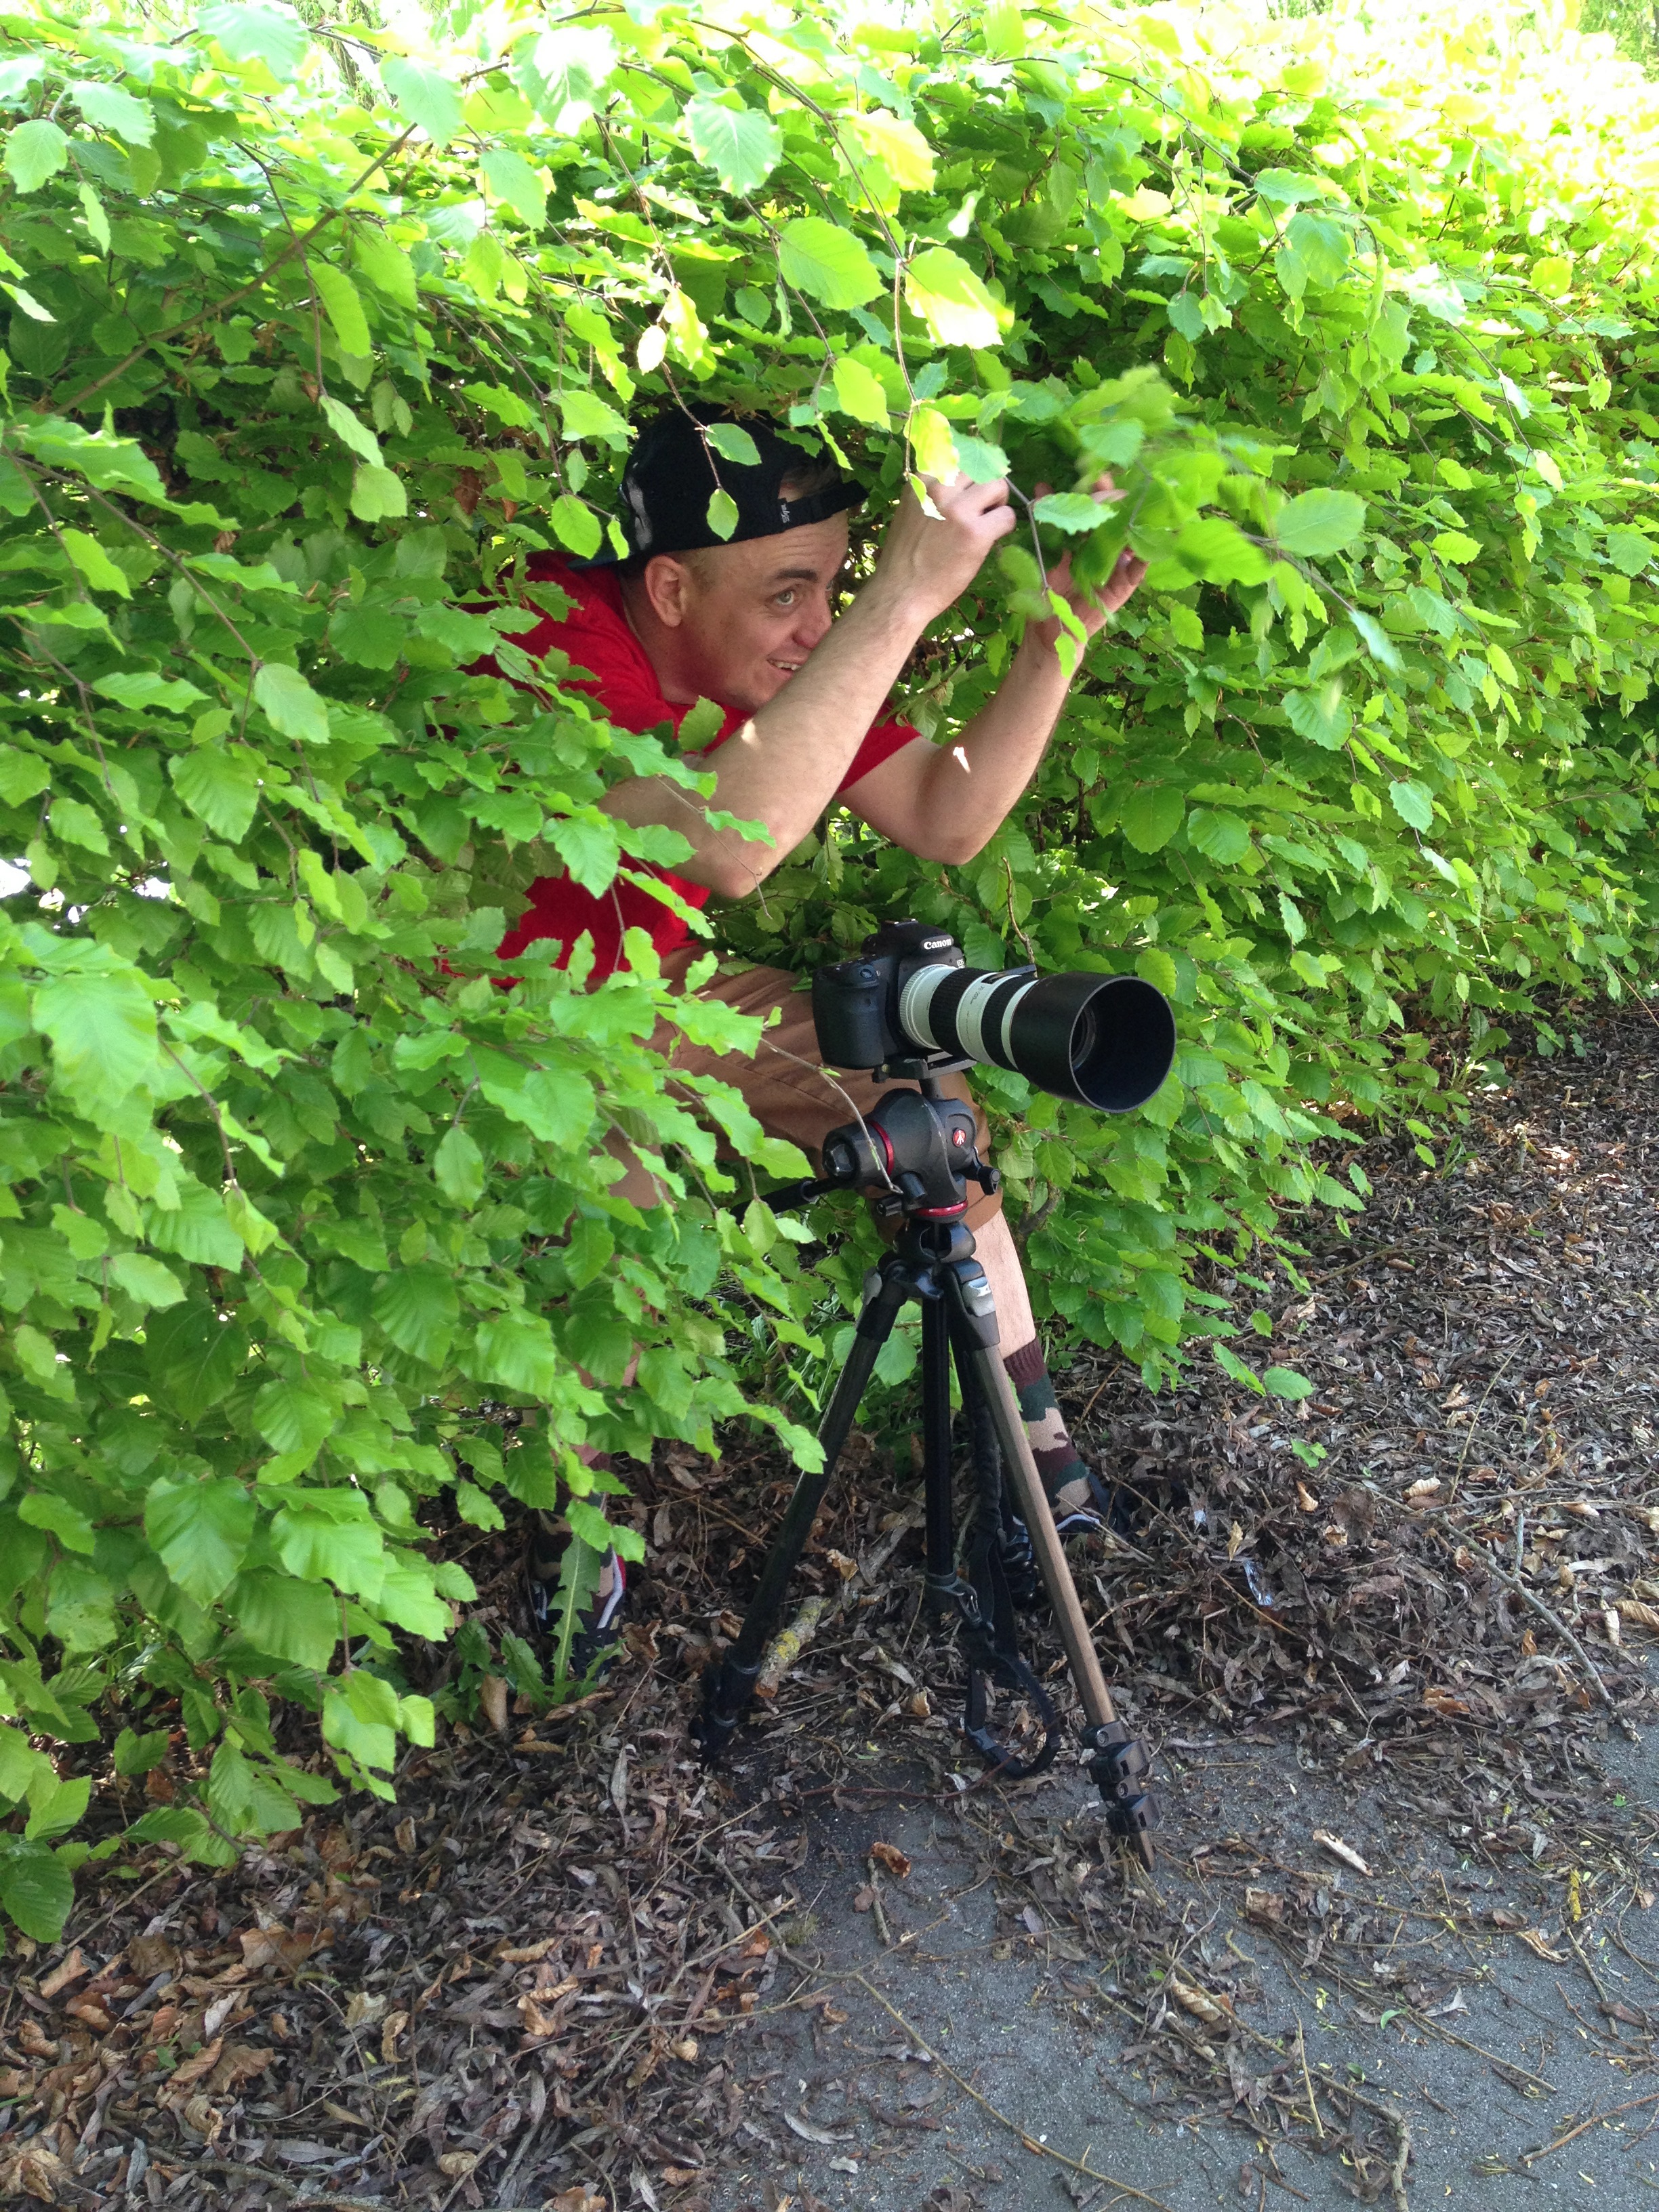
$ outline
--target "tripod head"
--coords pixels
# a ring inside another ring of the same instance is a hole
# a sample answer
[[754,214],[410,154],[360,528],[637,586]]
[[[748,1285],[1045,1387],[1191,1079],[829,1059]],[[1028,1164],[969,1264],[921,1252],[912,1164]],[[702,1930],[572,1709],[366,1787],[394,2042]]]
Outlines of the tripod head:
[[968,1206],[967,1184],[975,1182],[988,1194],[1000,1188],[1000,1175],[979,1158],[975,1117],[970,1107],[941,1091],[937,1077],[964,1063],[898,1063],[878,1073],[915,1076],[921,1088],[888,1091],[865,1120],[832,1129],[823,1141],[823,1174],[767,1194],[771,1206],[794,1206],[834,1191],[855,1189],[869,1196],[878,1219],[942,1223],[959,1219]]

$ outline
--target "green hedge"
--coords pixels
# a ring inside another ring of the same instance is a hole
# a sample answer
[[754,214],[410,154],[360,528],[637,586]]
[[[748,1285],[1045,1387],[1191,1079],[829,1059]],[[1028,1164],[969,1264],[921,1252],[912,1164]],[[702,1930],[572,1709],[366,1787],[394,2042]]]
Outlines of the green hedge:
[[[572,1446],[641,1452],[749,1409],[802,1457],[851,1257],[817,1270],[659,1079],[654,1023],[750,1044],[753,1028],[667,995],[647,956],[597,992],[528,957],[503,993],[490,954],[527,880],[560,861],[590,888],[684,849],[672,834],[622,830],[596,804],[619,775],[697,777],[669,744],[613,731],[580,697],[521,689],[526,555],[600,544],[633,409],[689,393],[772,408],[822,432],[869,483],[875,523],[915,462],[1060,488],[927,646],[910,710],[944,738],[993,682],[1062,545],[1103,574],[1126,536],[1152,563],[1147,589],[1091,653],[1073,710],[1019,815],[970,867],[926,870],[839,822],[718,927],[737,950],[809,964],[903,911],[950,924],[976,962],[1138,969],[1177,1002],[1179,1074],[1141,1115],[1108,1121],[986,1079],[1046,1310],[1164,1378],[1196,1344],[1260,1389],[1225,1308],[1188,1282],[1195,1257],[1245,1262],[1287,1204],[1358,1205],[1311,1159],[1313,1139],[1377,1115],[1430,1133],[1437,1079],[1414,1007],[1454,1026],[1475,1070],[1534,994],[1616,993],[1651,946],[1650,572],[1652,197],[1629,181],[1656,120],[1649,88],[1600,49],[1500,16],[1437,31],[1395,9],[1377,40],[1322,18],[1255,33],[1187,10],[1026,15],[1007,0],[938,28],[723,26],[647,1],[488,44],[481,16],[416,53],[355,22],[308,27],[276,0],[216,0],[191,19],[46,11],[0,22],[0,285],[10,297],[0,466],[0,848],[19,868],[0,919],[0,1905],[37,1937],[62,1923],[100,1741],[139,1774],[182,1732],[204,1784],[139,1828],[212,1863],[348,1783],[387,1794],[398,1737],[428,1741],[435,1716],[401,1671],[398,1636],[443,1639],[472,1590],[432,1526],[499,1527],[502,1489],[605,1540],[605,1491]],[[684,1200],[643,1217],[608,1195],[607,1128],[658,1154]],[[705,1109],[762,1174],[799,1164],[715,1086]],[[271,1698],[313,1708],[325,1750],[301,1765],[272,1738]],[[1129,495],[1102,525],[1069,492],[1104,463]],[[462,1673],[497,1662],[471,1630]]]

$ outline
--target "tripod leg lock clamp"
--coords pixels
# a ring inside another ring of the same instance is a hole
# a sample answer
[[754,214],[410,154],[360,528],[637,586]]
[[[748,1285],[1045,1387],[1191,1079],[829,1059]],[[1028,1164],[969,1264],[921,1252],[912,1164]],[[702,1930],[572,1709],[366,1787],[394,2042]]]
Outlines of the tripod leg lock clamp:
[[1091,1754],[1086,1763],[1090,1777],[1099,1790],[1113,1833],[1134,1838],[1149,1833],[1154,1823],[1154,1799],[1141,1787],[1150,1771],[1150,1760],[1144,1746],[1121,1721],[1091,1728],[1084,1733],[1084,1744]]

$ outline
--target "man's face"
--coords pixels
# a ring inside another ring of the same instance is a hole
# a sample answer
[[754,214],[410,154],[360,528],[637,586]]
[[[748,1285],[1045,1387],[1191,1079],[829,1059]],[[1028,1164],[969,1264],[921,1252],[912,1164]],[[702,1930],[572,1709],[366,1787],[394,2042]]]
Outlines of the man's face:
[[843,514],[772,536],[705,550],[684,556],[660,556],[648,564],[641,582],[655,619],[672,633],[675,688],[745,713],[754,713],[777,696],[831,626],[833,595],[847,557],[849,526]]

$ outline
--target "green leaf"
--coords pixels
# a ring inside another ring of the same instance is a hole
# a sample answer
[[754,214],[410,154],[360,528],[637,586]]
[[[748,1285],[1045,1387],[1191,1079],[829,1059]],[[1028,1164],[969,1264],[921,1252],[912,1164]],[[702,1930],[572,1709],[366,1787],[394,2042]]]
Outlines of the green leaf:
[[568,493],[562,493],[553,502],[549,513],[553,529],[561,544],[580,558],[588,558],[598,551],[603,537],[599,518],[582,500]]
[[1165,847],[1181,827],[1186,812],[1182,788],[1170,783],[1138,787],[1123,803],[1121,818],[1123,835],[1138,851],[1149,854]]
[[459,1304],[451,1274],[429,1265],[406,1267],[390,1274],[374,1297],[374,1318],[397,1348],[430,1365],[440,1365],[447,1356],[459,1316]]
[[76,570],[94,589],[114,592],[125,599],[131,598],[131,586],[125,572],[115,565],[97,539],[76,529],[64,526],[58,534]]
[[1111,506],[1085,493],[1048,494],[1033,502],[1032,512],[1037,520],[1069,533],[1091,532],[1111,520]]
[[1420,831],[1431,829],[1433,822],[1432,795],[1426,787],[1415,780],[1392,781],[1389,787],[1390,801],[1396,814],[1410,826]]
[[513,49],[513,75],[528,98],[560,135],[577,132],[595,111],[600,94],[617,64],[617,45],[604,27],[575,25],[550,29]]
[[74,1901],[73,1875],[48,1848],[0,1838],[0,1905],[22,1933],[40,1943],[54,1943],[63,1931]]
[[[331,1581],[342,1590],[362,1595],[372,1601],[378,1598],[385,1570],[384,1538],[367,1516],[367,1506],[358,1492],[314,1492],[290,1494],[272,1520],[270,1542],[288,1572],[306,1582]],[[343,1518],[337,1509],[343,1501],[362,1508],[359,1516]]]
[[253,696],[273,726],[282,734],[305,743],[325,745],[329,740],[328,713],[324,701],[297,671],[279,662],[267,661],[258,670],[253,679]]
[[323,1711],[323,1737],[365,1766],[390,1771],[395,1761],[398,1699],[391,1685],[361,1668],[356,1668],[325,1691]]
[[710,496],[706,511],[707,526],[720,540],[730,540],[739,520],[739,511],[736,501],[731,495],[723,489],[719,489]]
[[36,191],[64,167],[68,158],[68,137],[58,125],[46,118],[37,118],[16,125],[6,137],[3,166],[21,192],[27,194]]
[[155,1065],[157,1035],[154,1001],[132,971],[67,975],[42,983],[33,994],[33,1026],[52,1042],[52,1079],[76,1111],[94,1118],[118,1106]]
[[321,411],[331,428],[347,447],[371,466],[380,468],[383,466],[382,452],[378,440],[373,432],[349,406],[331,395],[323,395],[319,402]]
[[626,442],[629,428],[622,416],[590,391],[571,390],[560,394],[558,401],[565,436],[570,439],[599,437],[619,447]]
[[17,1516],[25,1525],[49,1531],[66,1547],[84,1555],[91,1555],[95,1547],[96,1531],[86,1515],[69,1500],[49,1492],[31,1492],[17,1502]]
[[162,1309],[176,1304],[185,1297],[185,1292],[173,1272],[160,1261],[140,1254],[130,1252],[115,1255],[107,1264],[110,1279],[137,1303],[149,1309]]
[[258,760],[242,745],[202,745],[194,752],[174,752],[167,768],[177,793],[212,833],[234,846],[242,841],[258,807]]
[[1625,527],[1617,527],[1608,531],[1603,543],[1603,550],[1607,561],[1623,574],[1632,578],[1640,574],[1654,558],[1655,542],[1641,531]]
[[215,1310],[191,1299],[183,1305],[151,1316],[145,1325],[145,1356],[153,1383],[186,1422],[194,1422],[226,1396],[235,1383],[248,1353],[247,1340],[234,1323],[222,1320]]
[[740,465],[754,467],[760,465],[760,453],[750,433],[735,422],[716,422],[707,426],[705,434],[708,444],[723,457]]
[[346,274],[319,258],[308,263],[308,273],[343,354],[359,357],[368,356],[373,352],[373,341],[356,287]]
[[1218,866],[1230,867],[1237,865],[1250,849],[1251,839],[1249,826],[1241,817],[1227,811],[1196,807],[1188,815],[1186,825],[1189,842]]
[[254,1502],[242,1485],[229,1478],[161,1480],[153,1483],[145,1496],[144,1532],[173,1583],[198,1605],[207,1606],[219,1597],[237,1574],[252,1539],[256,1518]]
[[1257,1395],[1266,1395],[1264,1384],[1250,1368],[1224,1344],[1216,1341],[1212,1347],[1215,1359],[1230,1378],[1247,1388]]
[[325,1583],[299,1581],[292,1576],[262,1568],[240,1575],[226,1594],[225,1605],[254,1647],[278,1660],[320,1673],[330,1668],[342,1630],[339,1600]]
[[1432,541],[1434,550],[1443,559],[1455,565],[1466,565],[1477,558],[1480,551],[1480,542],[1464,532],[1448,530],[1437,533]]
[[834,365],[831,380],[841,410],[859,422],[885,430],[889,423],[889,408],[884,387],[872,370],[862,362],[843,356]]
[[136,712],[155,706],[170,714],[187,714],[206,695],[195,684],[181,678],[167,678],[153,671],[131,672],[118,672],[94,679],[92,689]]
[[547,186],[541,177],[520,155],[508,149],[496,148],[485,153],[481,165],[483,174],[495,197],[518,213],[532,230],[540,230],[546,218]]
[[714,169],[723,188],[741,196],[751,193],[769,177],[782,155],[781,133],[768,116],[750,108],[732,106],[700,94],[686,103],[682,118],[690,144],[699,161]]
[[422,129],[436,149],[447,146],[460,127],[462,102],[457,91],[440,72],[408,58],[394,57],[380,63],[380,78],[406,119]]
[[125,1726],[118,1734],[112,1754],[115,1773],[127,1778],[137,1778],[153,1770],[167,1756],[170,1743],[169,1732],[165,1729],[139,1735]]
[[393,470],[368,463],[355,471],[349,503],[351,513],[360,520],[370,523],[401,518],[408,513],[407,494],[403,480]]
[[[904,289],[907,304],[939,343],[985,349],[998,346],[1001,333],[997,307],[979,276],[959,256],[947,248],[932,246],[915,254],[905,268]],[[827,301],[831,306],[860,304],[856,300]]]
[[154,112],[149,103],[115,84],[89,81],[71,81],[65,89],[75,100],[87,121],[98,129],[110,131],[131,144],[149,147],[153,142],[155,125]]
[[69,1832],[84,1817],[92,1790],[90,1778],[82,1777],[65,1782],[54,1781],[30,1796],[31,1813],[24,1832],[26,1842],[45,1841]]
[[1291,1402],[1300,1401],[1313,1395],[1316,1386],[1310,1380],[1295,1370],[1272,1364],[1263,1372],[1262,1382],[1270,1395]]
[[287,82],[296,76],[310,40],[306,26],[289,9],[275,4],[275,0],[217,0],[199,10],[197,27],[213,39],[233,61],[239,63],[262,61],[274,76]]
[[839,310],[861,306],[877,296],[883,290],[883,281],[860,240],[852,233],[819,216],[797,216],[784,225],[778,240],[779,266],[784,280],[829,308]]
[[444,1194],[456,1203],[469,1207],[476,1205],[484,1188],[484,1162],[477,1143],[459,1121],[447,1129],[433,1154],[433,1176]]
[[1283,550],[1300,557],[1316,558],[1340,552],[1353,543],[1365,527],[1365,502],[1355,494],[1322,488],[1302,494],[1280,507],[1273,525],[1273,532]]
[[334,1398],[300,1382],[279,1377],[268,1382],[256,1396],[252,1408],[255,1428],[274,1450],[287,1458],[302,1458],[308,1463],[320,1448],[337,1419],[338,1407]]

